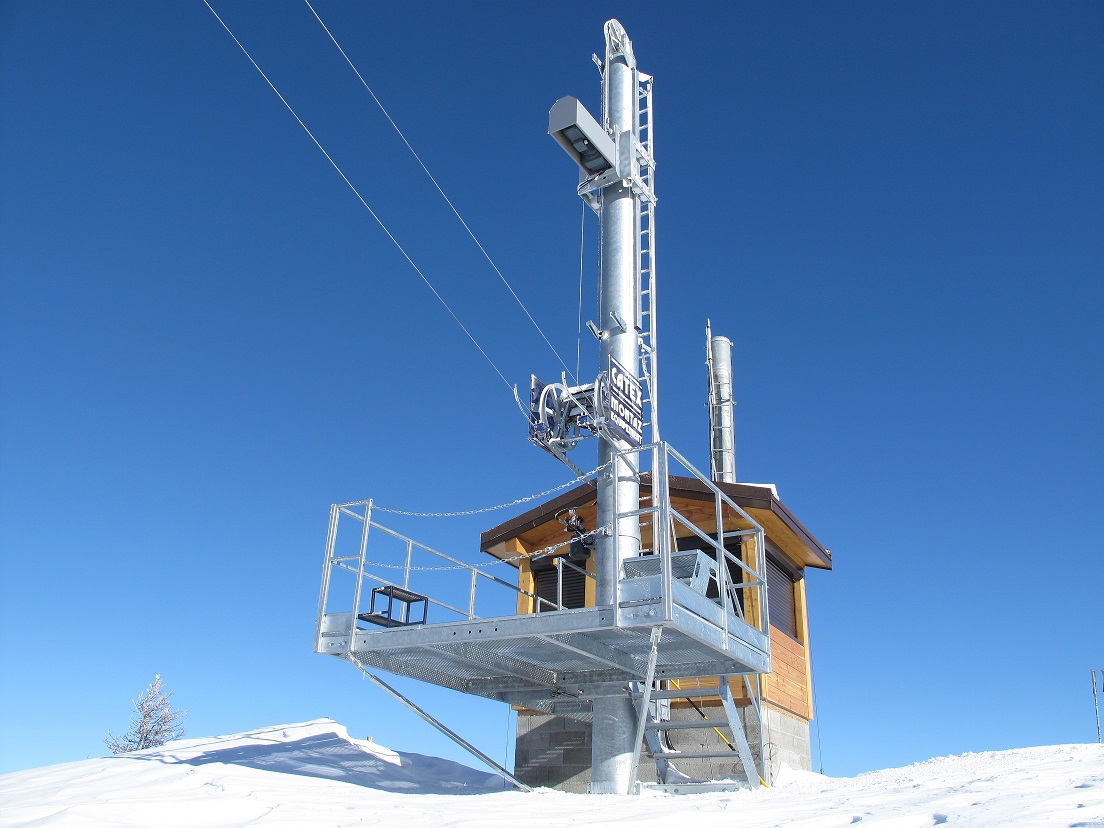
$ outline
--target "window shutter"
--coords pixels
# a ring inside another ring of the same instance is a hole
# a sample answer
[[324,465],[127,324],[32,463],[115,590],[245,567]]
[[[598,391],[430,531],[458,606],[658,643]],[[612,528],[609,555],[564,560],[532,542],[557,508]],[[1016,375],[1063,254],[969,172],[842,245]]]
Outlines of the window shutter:
[[797,639],[796,609],[794,595],[794,579],[768,555],[767,562],[768,609],[770,623],[782,631]]

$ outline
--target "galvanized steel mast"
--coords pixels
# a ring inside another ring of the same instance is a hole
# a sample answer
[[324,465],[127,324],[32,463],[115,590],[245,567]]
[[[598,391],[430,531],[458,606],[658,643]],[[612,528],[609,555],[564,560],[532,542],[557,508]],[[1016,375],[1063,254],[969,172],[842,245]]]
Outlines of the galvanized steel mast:
[[[600,371],[608,372],[611,358],[635,374],[641,361],[637,326],[640,288],[637,267],[639,197],[628,180],[621,178],[600,190],[601,215],[599,298],[601,341]],[[616,512],[634,510],[640,501],[637,462],[621,456],[598,482],[597,526],[617,526],[617,534],[601,534],[596,545],[596,604],[613,606],[622,559],[640,554],[639,517],[615,519]],[[635,707],[628,695],[593,700],[591,793],[624,794],[630,790],[636,719]],[[619,21],[611,20],[605,24],[606,53],[603,89],[603,126],[633,151],[638,90],[631,42]],[[608,433],[599,439],[599,465],[610,462],[623,444]]]

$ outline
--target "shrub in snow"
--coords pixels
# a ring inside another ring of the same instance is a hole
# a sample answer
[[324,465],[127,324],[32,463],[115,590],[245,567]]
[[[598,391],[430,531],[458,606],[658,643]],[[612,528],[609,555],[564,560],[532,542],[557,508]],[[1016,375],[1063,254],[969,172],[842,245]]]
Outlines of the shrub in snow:
[[181,723],[188,711],[174,711],[171,705],[172,692],[163,690],[161,675],[156,675],[153,683],[133,702],[134,714],[129,731],[118,738],[109,731],[104,741],[114,755],[162,746],[167,742],[181,738],[185,732]]

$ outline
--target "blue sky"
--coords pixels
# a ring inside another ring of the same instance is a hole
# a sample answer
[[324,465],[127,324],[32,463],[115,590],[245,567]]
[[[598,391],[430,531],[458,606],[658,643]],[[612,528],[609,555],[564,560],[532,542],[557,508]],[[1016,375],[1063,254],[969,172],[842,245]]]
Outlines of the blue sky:
[[[811,637],[824,770],[843,775],[950,753],[1095,739],[1088,669],[1103,668],[1101,601],[1104,207],[1104,10],[1096,3],[581,4],[353,4],[318,0],[316,7],[564,357],[575,367],[580,212],[573,167],[545,132],[548,107],[570,93],[596,112],[603,21],[619,17],[656,84],[661,362],[665,437],[701,466],[707,465],[703,324],[735,340],[739,479],[776,482],[783,500],[835,554],[836,571],[809,574]],[[566,481],[565,468],[530,445],[508,390],[418,278],[200,1],[171,3],[0,3],[0,772],[104,754],[103,733],[126,727],[130,699],[161,672],[198,736],[328,716],[397,749],[467,758],[341,663],[310,652],[328,504],[368,497],[402,509],[465,509],[507,501]],[[212,2],[511,382],[557,375],[558,364],[302,3]],[[508,714],[503,706],[401,681],[397,684],[495,757],[507,748]],[[439,549],[475,561],[479,532],[509,515],[397,525]],[[593,317],[596,221],[587,217],[584,318]],[[597,350],[586,335],[582,373],[596,374]]]

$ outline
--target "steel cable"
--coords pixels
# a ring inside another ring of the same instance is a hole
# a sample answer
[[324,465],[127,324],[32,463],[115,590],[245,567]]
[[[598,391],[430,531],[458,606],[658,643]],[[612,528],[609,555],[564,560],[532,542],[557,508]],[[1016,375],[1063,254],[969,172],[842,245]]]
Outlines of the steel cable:
[[231,37],[254,67],[322,153],[342,179],[449,314],[506,385],[512,392],[514,387],[467,328],[380,218],[325,149],[244,46],[207,0],[203,2]]
[[[570,369],[514,289],[459,212],[391,116],[325,23],[321,18],[309,0],[304,0],[305,3],[386,118],[474,242],[527,317],[566,371],[570,374]],[[576,372],[573,380],[578,381]]]

